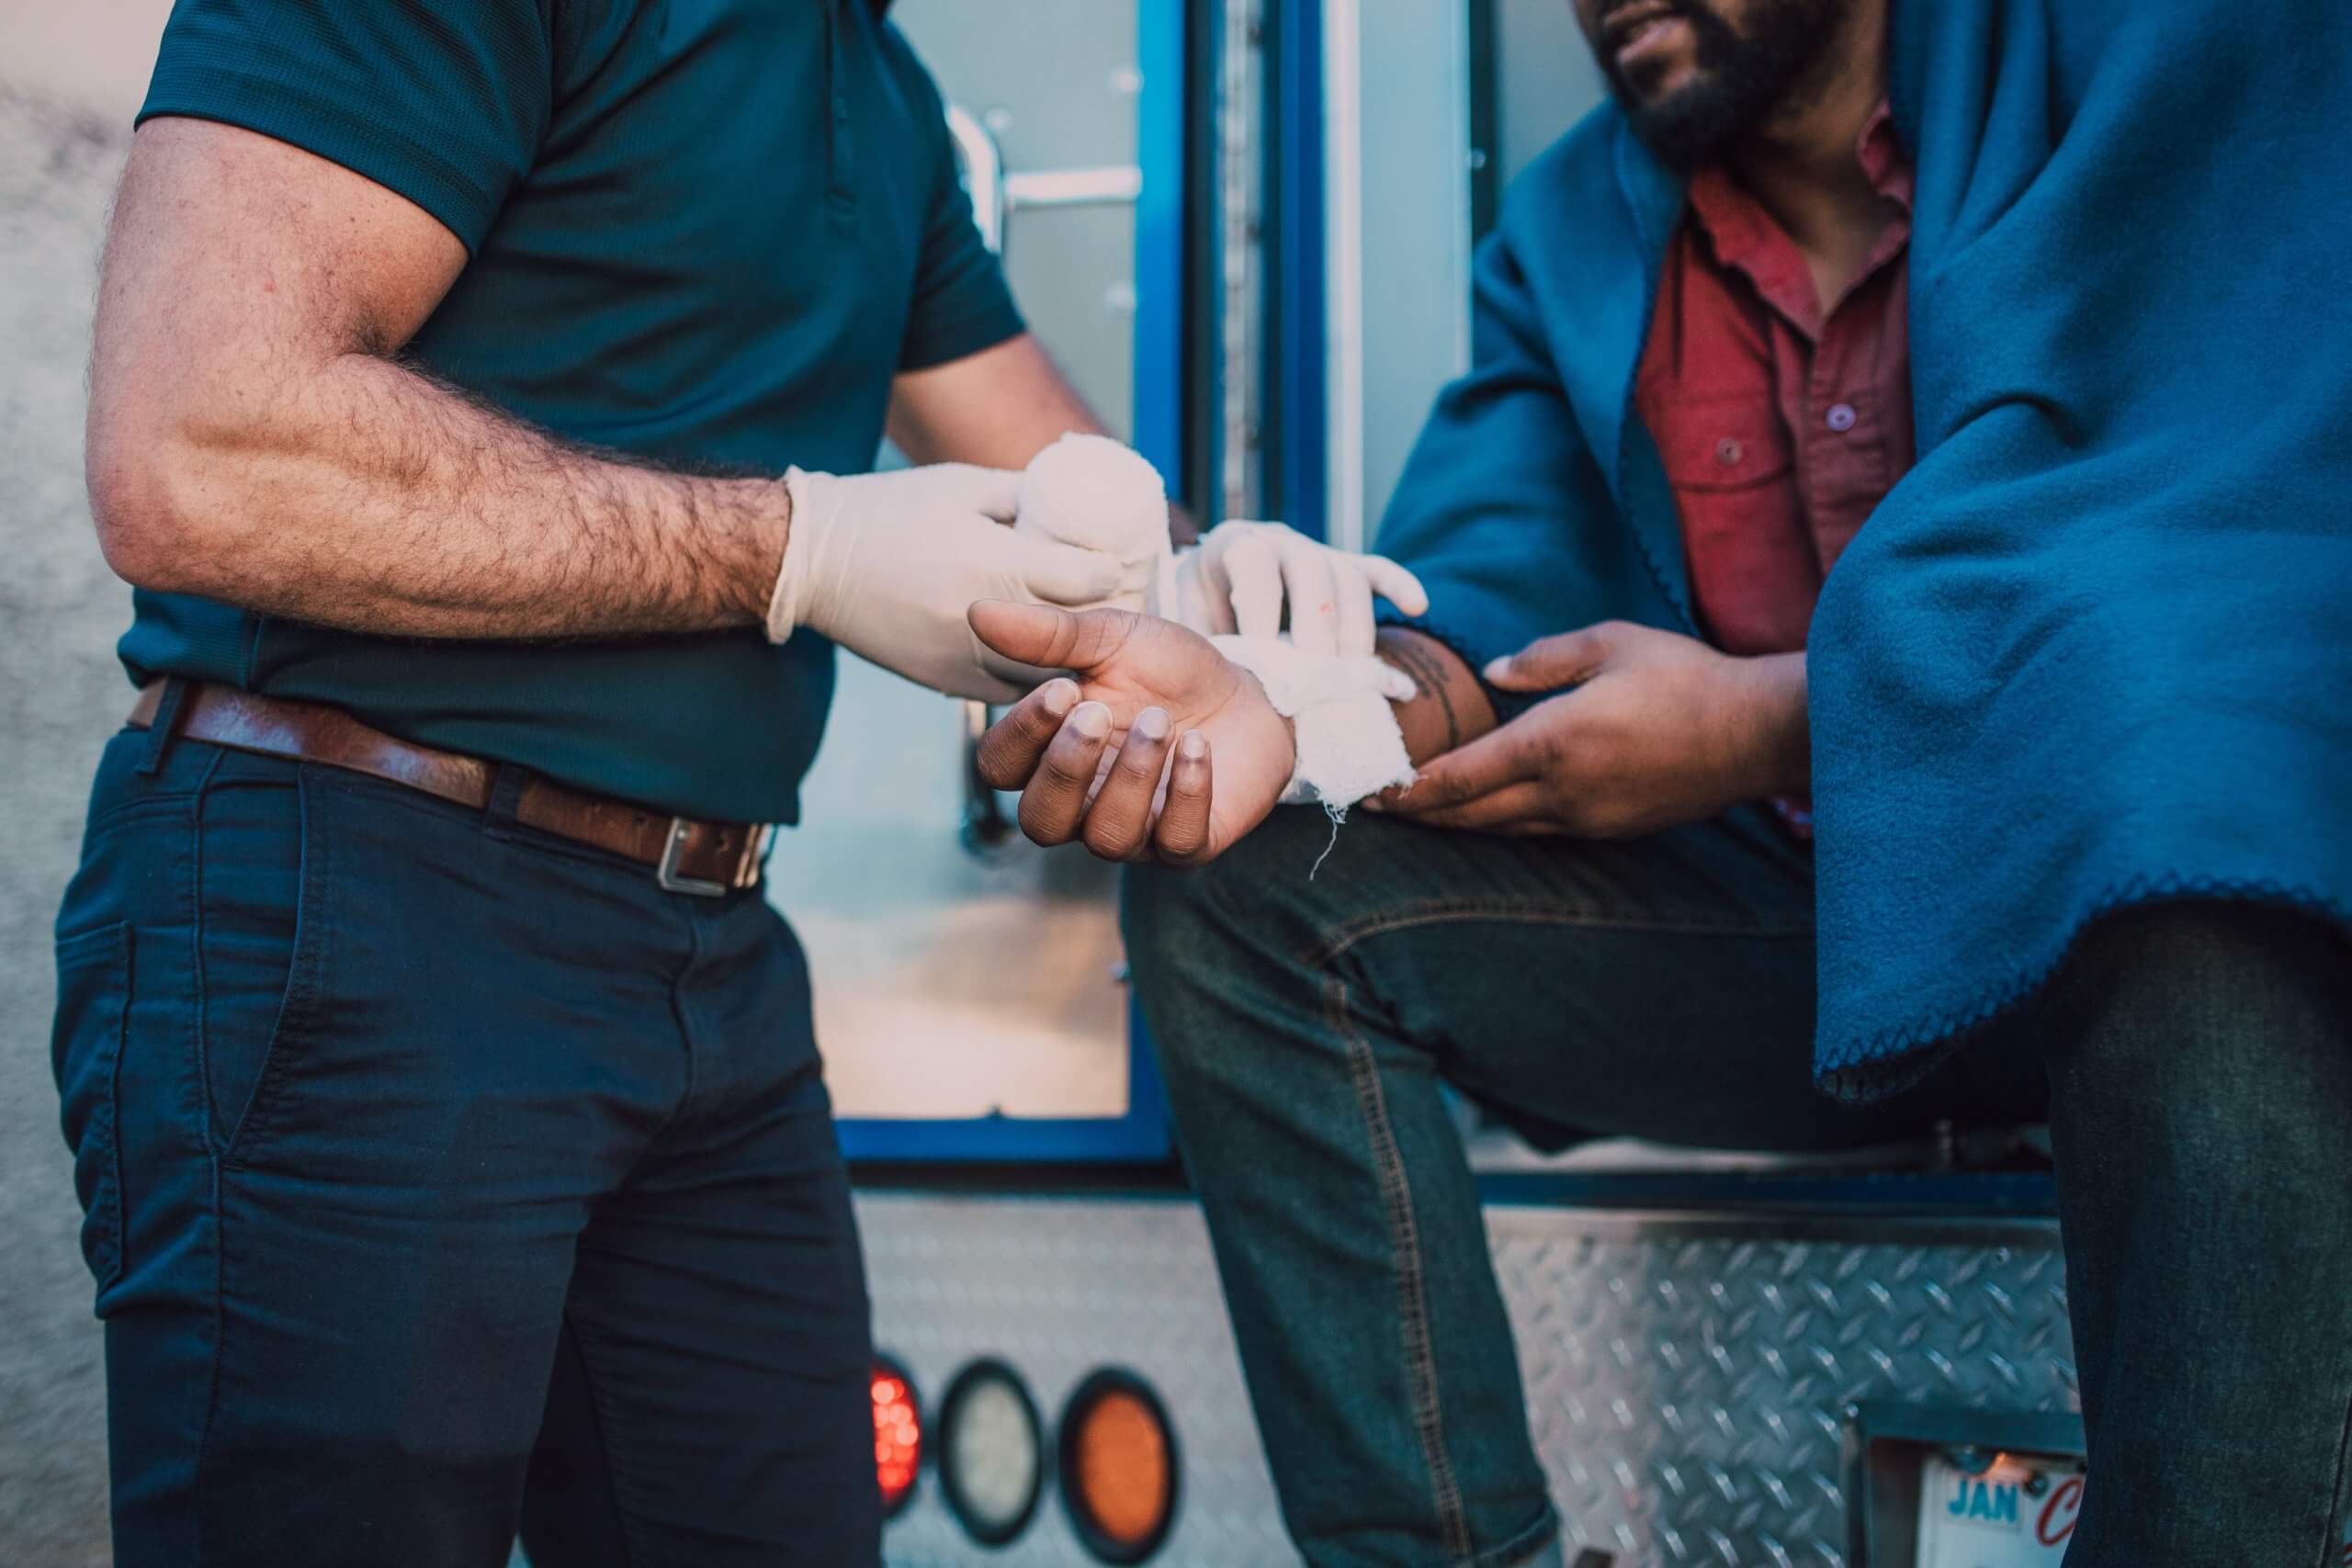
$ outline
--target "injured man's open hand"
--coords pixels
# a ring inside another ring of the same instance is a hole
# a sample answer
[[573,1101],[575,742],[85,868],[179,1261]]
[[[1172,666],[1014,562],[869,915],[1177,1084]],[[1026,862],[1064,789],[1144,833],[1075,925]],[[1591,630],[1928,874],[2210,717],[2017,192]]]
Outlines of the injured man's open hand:
[[1022,790],[1018,820],[1028,838],[1048,846],[1080,840],[1102,859],[1191,864],[1215,858],[1266,818],[1292,778],[1295,760],[1293,730],[1254,674],[1221,655],[1204,637],[1170,621],[1110,608],[1074,613],[1046,606],[991,601],[970,607],[970,627],[986,647],[1020,664],[1069,670],[1077,678],[1049,681],[1018,703],[987,732],[978,749],[978,771],[991,787]]

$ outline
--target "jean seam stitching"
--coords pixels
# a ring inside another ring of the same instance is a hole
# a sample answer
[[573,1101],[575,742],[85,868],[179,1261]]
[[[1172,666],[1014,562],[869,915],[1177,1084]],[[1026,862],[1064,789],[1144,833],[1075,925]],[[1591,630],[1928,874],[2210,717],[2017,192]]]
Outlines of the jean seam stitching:
[[1423,1459],[1430,1474],[1432,1499],[1450,1553],[1466,1559],[1474,1550],[1459,1484],[1445,1448],[1417,1224],[1410,1194],[1369,1043],[1347,1024],[1347,982],[1334,974],[1326,980],[1327,1006],[1331,1025],[1343,1040],[1359,1104],[1371,1142],[1391,1237],[1391,1259],[1396,1272],[1401,1329],[1405,1337],[1405,1371]]
[[1485,1550],[1464,1561],[1457,1568],[1503,1568],[1521,1562],[1532,1551],[1539,1548],[1558,1533],[1559,1522],[1557,1515],[1548,1502],[1535,1522],[1498,1545]]
[[1417,903],[1377,912],[1330,929],[1310,959],[1318,967],[1329,964],[1365,939],[1425,925],[1498,919],[1525,923],[1705,936],[1747,937],[1782,940],[1810,937],[1815,930],[1810,923],[1735,925],[1714,920],[1655,918],[1631,919],[1602,914],[1582,906],[1521,900],[1453,898]]

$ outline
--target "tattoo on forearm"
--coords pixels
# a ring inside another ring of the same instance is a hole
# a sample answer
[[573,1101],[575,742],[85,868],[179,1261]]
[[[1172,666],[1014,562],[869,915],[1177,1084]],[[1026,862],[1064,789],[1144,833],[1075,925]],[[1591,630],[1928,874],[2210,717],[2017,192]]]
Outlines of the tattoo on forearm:
[[1402,637],[1385,639],[1379,649],[1381,656],[1413,680],[1419,698],[1434,698],[1443,716],[1446,729],[1445,750],[1456,750],[1463,742],[1460,721],[1448,688],[1447,674],[1442,663],[1425,648]]

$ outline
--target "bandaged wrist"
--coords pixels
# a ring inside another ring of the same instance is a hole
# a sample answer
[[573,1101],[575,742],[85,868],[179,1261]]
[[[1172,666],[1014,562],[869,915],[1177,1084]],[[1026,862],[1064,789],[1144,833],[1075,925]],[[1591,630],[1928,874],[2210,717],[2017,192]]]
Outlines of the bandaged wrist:
[[1218,636],[1210,640],[1227,660],[1255,674],[1275,711],[1292,721],[1295,745],[1295,772],[1281,799],[1285,804],[1319,802],[1338,818],[1356,802],[1390,786],[1410,784],[1415,774],[1389,702],[1411,695],[1410,679],[1378,659],[1302,652],[1283,637]]

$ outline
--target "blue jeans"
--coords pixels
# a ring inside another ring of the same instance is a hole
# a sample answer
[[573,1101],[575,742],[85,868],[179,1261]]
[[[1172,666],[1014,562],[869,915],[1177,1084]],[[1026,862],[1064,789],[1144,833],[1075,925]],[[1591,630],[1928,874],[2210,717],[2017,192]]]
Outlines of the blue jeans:
[[[2339,931],[2291,916],[2196,904],[2127,913],[2097,930],[2034,1016],[1955,1055],[1909,1092],[1855,1107],[1816,1094],[1809,1078],[1815,976],[1810,862],[1772,828],[1748,813],[1626,843],[1479,837],[1358,814],[1310,879],[1330,832],[1319,811],[1288,810],[1204,871],[1130,874],[1126,932],[1192,1179],[1207,1215],[1232,1319],[1291,1535],[1315,1568],[1490,1568],[1532,1557],[1558,1529],[1530,1438],[1510,1333],[1486,1245],[1477,1192],[1440,1086],[1448,1083],[1547,1143],[1605,1134],[1726,1148],[1819,1149],[1908,1136],[1939,1119],[1985,1121],[2050,1097],[2092,1479],[2070,1568],[2165,1568],[2216,1562],[2319,1568],[2339,1513],[2352,1376],[2352,962]],[[2236,1489],[2268,1506],[2257,1519],[2199,1510]]]
[[124,1567],[499,1568],[519,1529],[536,1564],[861,1564],[878,1559],[878,1501],[872,1465],[867,1302],[849,1198],[811,1033],[807,976],[797,942],[755,891],[712,901],[661,892],[648,869],[514,825],[511,774],[486,816],[362,776],[127,732],[109,744],[96,782],[83,861],[60,915],[56,1066],[106,1338],[116,1559]]

